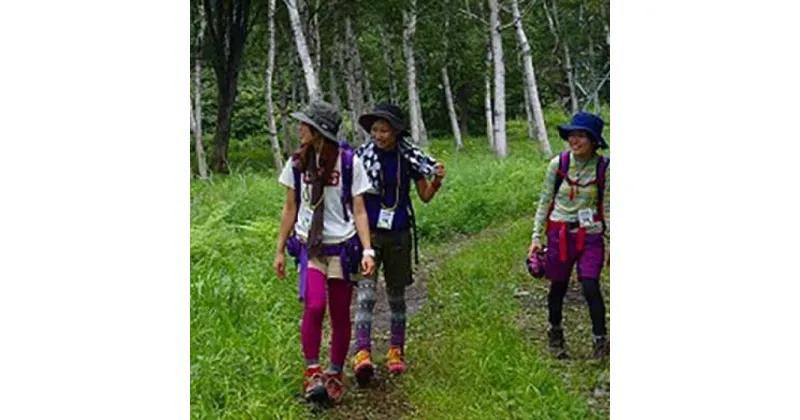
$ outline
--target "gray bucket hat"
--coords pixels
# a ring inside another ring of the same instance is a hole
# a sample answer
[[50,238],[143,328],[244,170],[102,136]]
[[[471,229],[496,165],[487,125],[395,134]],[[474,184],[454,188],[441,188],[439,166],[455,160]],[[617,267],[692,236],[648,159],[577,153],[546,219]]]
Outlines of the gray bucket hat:
[[341,118],[336,108],[330,103],[321,100],[317,100],[309,103],[306,108],[299,112],[294,112],[289,115],[295,119],[313,126],[317,130],[325,137],[335,142],[337,141],[337,135],[341,122]]

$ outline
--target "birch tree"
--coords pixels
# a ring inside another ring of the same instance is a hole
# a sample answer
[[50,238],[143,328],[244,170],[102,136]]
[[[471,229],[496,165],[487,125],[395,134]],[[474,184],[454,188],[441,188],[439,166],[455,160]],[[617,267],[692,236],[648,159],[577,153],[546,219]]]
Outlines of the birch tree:
[[403,37],[403,47],[406,64],[406,68],[408,89],[409,111],[411,123],[411,132],[413,140],[422,146],[427,145],[427,138],[422,115],[417,81],[413,43],[414,34],[416,29],[416,0],[410,0],[410,8],[403,11],[403,20],[404,24]]
[[283,159],[279,142],[276,124],[272,97],[273,93],[272,90],[273,76],[275,61],[275,18],[276,0],[268,0],[268,46],[267,65],[265,77],[265,88],[266,110],[268,126],[268,133],[271,143],[275,168],[279,171],[282,169]]
[[489,0],[490,12],[490,21],[494,75],[494,141],[496,154],[501,157],[507,157],[506,123],[505,98],[505,71],[501,29],[500,24],[498,0]]
[[549,27],[556,40],[556,43],[561,45],[564,57],[563,60],[564,71],[566,75],[570,98],[570,106],[572,114],[577,113],[580,108],[577,97],[576,87],[574,77],[574,71],[568,42],[565,37],[560,36],[560,25],[558,17],[558,12],[555,0],[552,0],[552,12],[548,9],[547,0],[543,4],[547,18]]
[[456,142],[457,151],[462,149],[463,144],[460,127],[457,118],[450,83],[446,66],[441,69],[447,107],[452,129]]
[[319,86],[318,78],[312,62],[298,11],[296,0],[283,0],[289,13],[290,22],[294,36],[297,52],[301,62],[305,79],[309,100],[317,100],[321,99],[321,93]]
[[348,87],[348,98],[352,115],[352,131],[355,141],[360,144],[365,142],[367,138],[365,131],[361,129],[357,122],[357,117],[364,113],[364,97],[363,86],[359,77],[360,70],[359,68],[360,62],[357,58],[356,41],[352,26],[351,18],[348,16],[345,21],[344,65],[345,63],[346,80]]
[[535,139],[539,140],[541,149],[544,156],[548,158],[552,156],[552,152],[547,135],[541,103],[539,97],[538,90],[532,58],[531,48],[522,25],[522,20],[518,4],[518,0],[511,0],[512,12],[516,36],[522,55],[523,66],[525,81],[524,85],[526,102],[526,113],[530,122],[532,114],[536,129],[536,135]]
[[206,23],[203,6],[198,8],[200,28],[197,34],[195,45],[194,76],[194,107],[192,115],[195,152],[197,160],[199,175],[201,179],[208,179],[208,169],[203,138],[203,127],[202,120],[203,116],[202,107],[202,94],[203,90],[202,81],[202,58],[203,36],[206,29]]
[[449,16],[445,18],[444,47],[444,54],[443,59],[444,65],[441,69],[441,74],[446,103],[452,131],[456,142],[456,150],[460,151],[463,146],[461,132],[456,113],[450,81],[447,68],[447,64],[449,60],[449,47],[450,45],[448,41],[449,31]]
[[490,150],[494,151],[495,147],[494,132],[492,98],[492,88],[491,75],[493,71],[493,65],[491,41],[491,31],[489,31],[487,37],[486,52],[486,66],[484,78],[485,86],[485,98],[484,105],[487,137]]
[[382,52],[387,71],[387,75],[389,91],[389,98],[392,103],[397,103],[398,99],[398,90],[396,77],[394,71],[394,63],[392,55],[392,48],[387,29],[386,30],[386,25],[380,25],[379,28],[381,39]]

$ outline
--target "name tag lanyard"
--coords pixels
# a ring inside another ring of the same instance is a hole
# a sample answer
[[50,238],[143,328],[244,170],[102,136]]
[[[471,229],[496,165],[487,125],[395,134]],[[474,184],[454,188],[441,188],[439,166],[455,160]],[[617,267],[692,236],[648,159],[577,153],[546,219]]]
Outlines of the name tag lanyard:
[[[396,208],[399,201],[400,179],[401,165],[400,154],[398,150],[397,155],[396,180],[395,197],[395,201],[393,205],[389,208],[385,203],[385,198],[381,200],[381,205],[382,209],[392,211]],[[382,189],[383,189],[385,193],[385,186],[383,172],[384,171],[380,171],[380,177]]]

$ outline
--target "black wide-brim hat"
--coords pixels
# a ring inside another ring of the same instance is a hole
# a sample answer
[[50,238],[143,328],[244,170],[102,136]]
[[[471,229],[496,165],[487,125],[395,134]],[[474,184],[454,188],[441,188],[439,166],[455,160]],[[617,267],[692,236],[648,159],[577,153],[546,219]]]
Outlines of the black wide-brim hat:
[[410,135],[403,120],[403,113],[399,107],[390,103],[378,103],[371,112],[362,115],[358,118],[358,122],[365,131],[369,133],[374,122],[380,119],[388,121],[391,126],[401,135],[409,136]]

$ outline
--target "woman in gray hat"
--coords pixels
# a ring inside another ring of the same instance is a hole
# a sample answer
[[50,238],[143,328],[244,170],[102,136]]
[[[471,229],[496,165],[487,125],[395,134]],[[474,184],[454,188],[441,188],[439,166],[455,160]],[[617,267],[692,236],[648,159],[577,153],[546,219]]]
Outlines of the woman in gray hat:
[[[299,265],[300,276],[299,299],[305,303],[301,327],[301,341],[306,365],[304,387],[306,401],[325,404],[340,401],[343,389],[342,369],[348,349],[351,333],[350,308],[352,293],[351,275],[360,272],[367,276],[374,271],[374,252],[371,248],[368,219],[362,194],[370,187],[363,165],[346,143],[338,143],[335,138],[342,120],[334,106],[322,101],[314,101],[302,112],[293,113],[292,117],[298,120],[301,146],[288,161],[280,176],[280,183],[287,187],[287,191],[278,238],[274,266],[277,276],[285,278],[285,261],[284,252],[287,248]],[[329,367],[324,373],[318,363],[326,301],[330,311],[332,332]]]
[[[370,188],[365,195],[365,199],[373,243],[377,254],[377,266],[383,266],[391,315],[391,334],[390,345],[387,355],[387,366],[390,373],[398,374],[405,371],[404,346],[406,318],[405,288],[413,282],[411,260],[412,241],[410,231],[414,229],[414,214],[411,206],[410,191],[414,185],[422,202],[429,202],[438,191],[445,176],[445,166],[424,153],[409,141],[410,135],[404,125],[401,111],[396,105],[384,103],[376,105],[373,111],[359,117],[359,123],[363,129],[370,133],[371,141],[359,147],[356,152],[366,167]],[[353,362],[354,371],[359,384],[366,385],[375,371],[370,357],[371,347],[372,312],[375,302],[376,276],[366,276],[359,281],[357,290],[356,335],[357,352]]]

